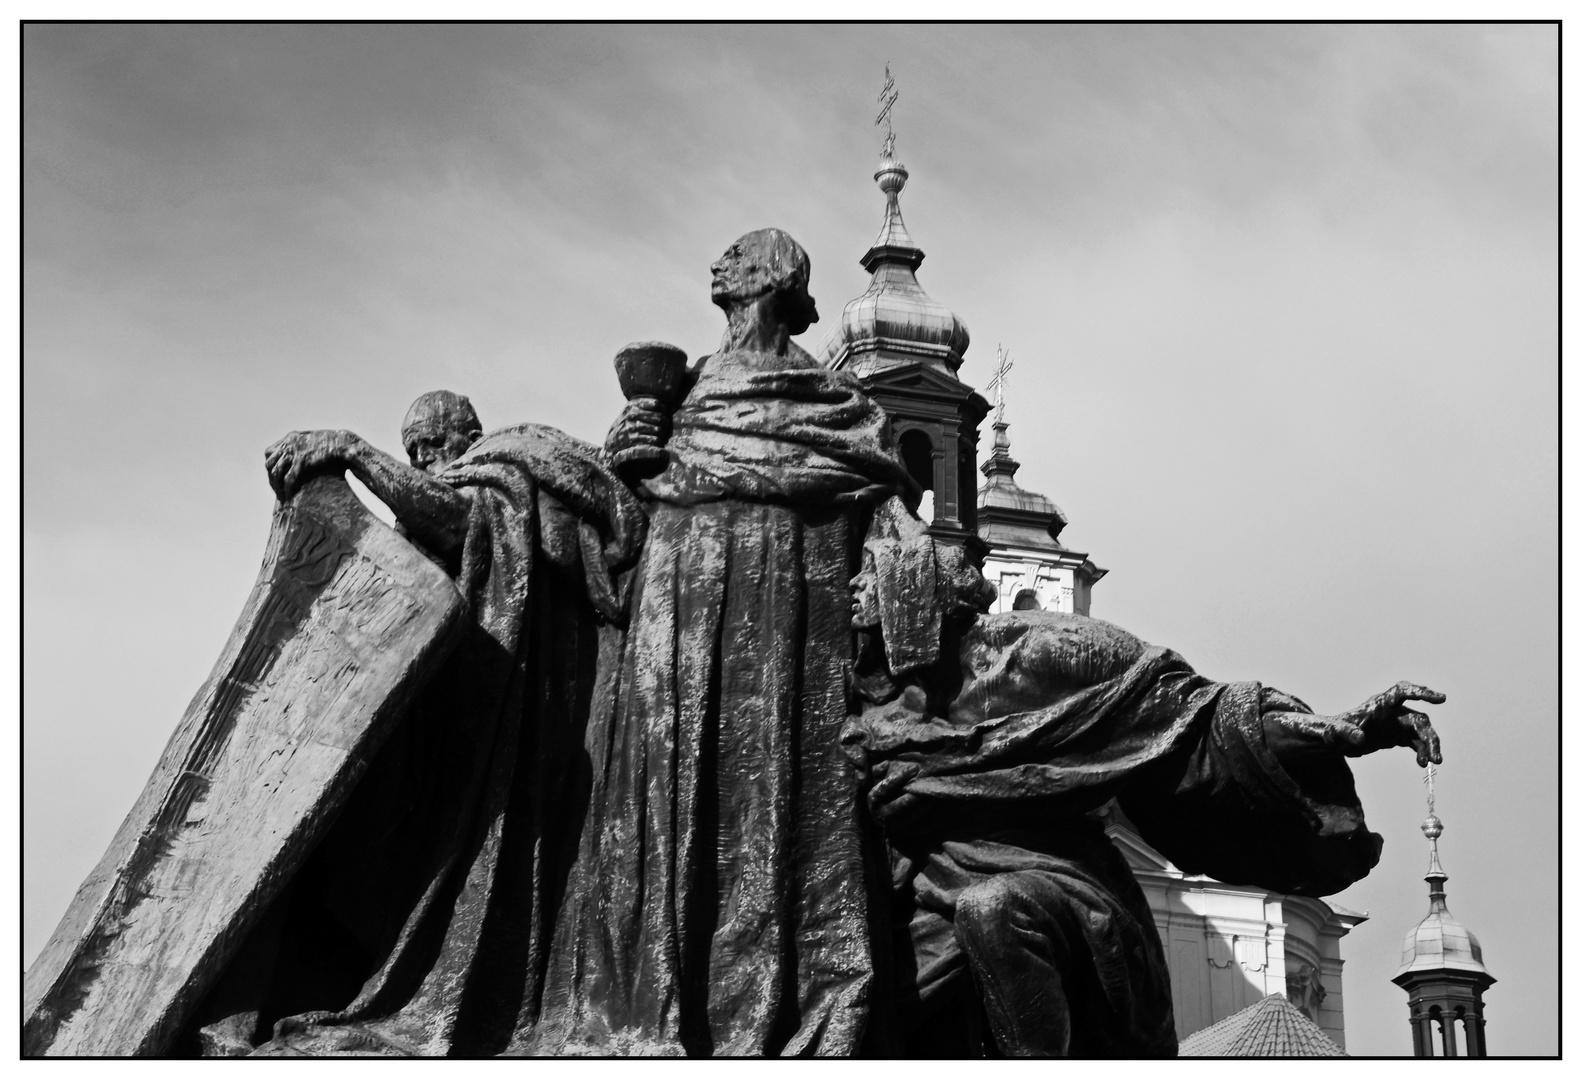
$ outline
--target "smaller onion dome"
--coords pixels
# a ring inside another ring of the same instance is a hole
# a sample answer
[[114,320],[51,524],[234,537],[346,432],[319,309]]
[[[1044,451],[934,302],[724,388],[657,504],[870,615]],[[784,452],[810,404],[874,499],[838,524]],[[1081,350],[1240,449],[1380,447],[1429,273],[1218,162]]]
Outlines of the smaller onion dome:
[[1412,973],[1448,970],[1476,973],[1488,977],[1489,984],[1495,981],[1484,966],[1480,942],[1448,910],[1444,885],[1449,876],[1441,868],[1437,851],[1437,840],[1444,830],[1440,820],[1432,812],[1421,827],[1431,846],[1430,868],[1424,879],[1429,884],[1430,912],[1404,939],[1401,967],[1393,978],[1395,982]]
[[979,490],[980,531],[1004,542],[1026,541],[1024,536],[1002,535],[996,527],[1002,524],[1020,526],[1023,533],[1030,527],[1056,540],[1069,520],[1060,507],[1044,495],[1021,487],[1014,478],[1021,464],[1010,456],[1008,426],[1002,415],[993,424],[995,434],[990,456],[979,469],[988,480]]
[[866,292],[845,305],[839,324],[822,347],[820,359],[831,368],[850,368],[864,376],[896,363],[923,361],[954,375],[971,340],[965,323],[949,309],[928,295],[914,276],[925,255],[910,236],[900,213],[898,197],[910,174],[902,164],[887,160],[874,177],[887,199],[884,222],[876,240],[860,261],[873,278]]

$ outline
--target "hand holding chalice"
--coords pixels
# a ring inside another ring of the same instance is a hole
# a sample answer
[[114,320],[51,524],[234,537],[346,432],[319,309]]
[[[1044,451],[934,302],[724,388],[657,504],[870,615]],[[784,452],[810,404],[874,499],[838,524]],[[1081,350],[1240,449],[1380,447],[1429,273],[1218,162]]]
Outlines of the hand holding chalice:
[[635,482],[658,474],[665,466],[667,455],[664,444],[668,436],[669,416],[680,403],[685,380],[687,356],[683,350],[663,342],[640,342],[625,346],[615,356],[615,368],[620,385],[629,402],[606,441],[613,467],[627,482]]

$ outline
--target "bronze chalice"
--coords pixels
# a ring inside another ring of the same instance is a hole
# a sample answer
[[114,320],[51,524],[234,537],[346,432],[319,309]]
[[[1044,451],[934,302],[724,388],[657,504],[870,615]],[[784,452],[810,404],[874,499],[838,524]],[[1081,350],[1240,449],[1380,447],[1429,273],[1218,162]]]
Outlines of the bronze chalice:
[[[615,368],[621,388],[628,400],[668,415],[680,404],[685,378],[687,356],[683,350],[664,342],[651,341],[630,344],[620,349],[615,358]],[[636,481],[656,475],[664,469],[668,454],[663,445],[637,444],[617,451],[613,456],[612,465],[627,481]]]

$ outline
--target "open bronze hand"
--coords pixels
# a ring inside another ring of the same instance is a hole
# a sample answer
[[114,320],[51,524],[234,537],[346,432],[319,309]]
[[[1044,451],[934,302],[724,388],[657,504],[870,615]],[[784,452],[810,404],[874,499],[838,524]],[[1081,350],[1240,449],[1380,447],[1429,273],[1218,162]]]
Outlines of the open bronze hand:
[[290,499],[305,481],[315,475],[346,469],[355,456],[359,439],[354,433],[342,430],[315,430],[303,432],[293,431],[265,450],[265,464],[271,485],[281,502]]
[[1266,726],[1266,734],[1278,756],[1299,758],[1318,752],[1334,752],[1354,757],[1397,746],[1414,748],[1419,766],[1442,763],[1440,738],[1425,714],[1406,705],[1410,700],[1438,704],[1445,700],[1445,695],[1418,684],[1402,681],[1351,710],[1335,716],[1291,712],[1277,714],[1275,726]]
[[1408,746],[1415,749],[1419,766],[1442,763],[1440,739],[1425,713],[1407,707],[1405,703],[1413,700],[1437,705],[1446,701],[1444,694],[1414,683],[1403,681],[1336,718],[1353,726],[1358,733],[1350,738],[1350,747],[1342,751],[1349,756],[1359,756],[1395,746]]

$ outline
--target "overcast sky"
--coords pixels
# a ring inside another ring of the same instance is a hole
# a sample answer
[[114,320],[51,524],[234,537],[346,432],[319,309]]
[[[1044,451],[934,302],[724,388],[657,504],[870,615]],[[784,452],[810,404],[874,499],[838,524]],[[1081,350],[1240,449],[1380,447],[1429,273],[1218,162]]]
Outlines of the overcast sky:
[[[1022,483],[1055,499],[1072,520],[1062,539],[1112,571],[1095,589],[1092,613],[1177,650],[1210,677],[1262,680],[1335,713],[1406,677],[1450,694],[1432,713],[1446,744],[1438,791],[1450,909],[1479,936],[1497,983],[1486,996],[1493,1053],[1555,1053],[1558,967],[1547,927],[1558,902],[1557,300],[1558,32],[1552,27],[178,27],[29,26],[23,32],[25,963],[36,954],[136,796],[176,721],[219,653],[257,572],[272,507],[261,450],[289,429],[346,426],[397,453],[399,420],[415,395],[441,386],[471,395],[487,427],[531,419],[598,441],[622,403],[610,359],[626,341],[663,338],[696,355],[713,349],[723,322],[708,300],[708,264],[741,232],[775,224],[808,248],[822,320],[801,341],[813,351],[868,280],[857,262],[881,224],[874,100],[888,60],[898,82],[897,153],[913,173],[901,205],[926,258],[918,277],[973,330],[962,379],[982,387],[1000,342],[1015,356],[1007,413]],[[1405,994],[1390,983],[1403,935],[1427,912],[1421,773],[1405,751],[1354,763],[1370,826],[1387,838],[1380,867],[1336,899],[1372,916],[1344,942],[1346,1022],[1352,1053],[1409,1053]]]

